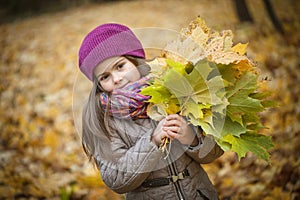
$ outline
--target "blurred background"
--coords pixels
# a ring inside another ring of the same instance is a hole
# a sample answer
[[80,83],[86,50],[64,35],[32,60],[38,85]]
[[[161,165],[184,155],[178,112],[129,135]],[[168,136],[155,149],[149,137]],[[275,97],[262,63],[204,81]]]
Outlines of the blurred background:
[[299,60],[300,26],[299,19],[300,1],[290,0],[155,0],[101,0],[55,0],[49,1],[27,0],[0,0],[0,163],[0,199],[95,199],[104,200],[123,199],[124,197],[111,191],[104,185],[98,172],[86,158],[81,147],[80,135],[76,127],[76,121],[80,120],[77,112],[82,108],[75,101],[85,98],[90,86],[89,81],[78,76],[77,53],[84,36],[92,29],[102,23],[111,22],[122,23],[132,28],[156,27],[178,31],[185,27],[198,16],[202,17],[210,27],[218,31],[231,29],[235,35],[234,42],[248,43],[248,55],[256,61],[261,73],[261,78],[273,93],[272,98],[278,103],[277,107],[268,110],[261,114],[263,124],[269,128],[264,133],[272,136],[275,146],[271,151],[270,164],[258,159],[250,153],[239,161],[235,154],[228,152],[213,163],[204,166],[219,193],[221,199],[300,199],[300,101],[300,71]]

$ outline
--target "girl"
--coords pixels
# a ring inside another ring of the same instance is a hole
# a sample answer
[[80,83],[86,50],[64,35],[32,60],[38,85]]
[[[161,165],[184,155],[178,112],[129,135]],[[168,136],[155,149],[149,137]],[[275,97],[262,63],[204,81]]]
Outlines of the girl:
[[[83,110],[83,116],[82,145],[88,157],[93,160],[100,171],[104,183],[117,193],[126,193],[126,199],[140,200],[145,199],[218,199],[217,193],[204,170],[200,164],[212,162],[224,153],[211,138],[203,136],[200,128],[190,126],[185,119],[176,114],[168,116],[159,122],[154,121],[148,118],[146,111],[148,97],[137,93],[147,84],[149,69],[145,62],[145,53],[140,42],[129,28],[120,24],[104,24],[91,31],[82,42],[79,52],[79,69],[94,83],[88,101]],[[162,139],[167,137],[173,140],[168,149],[168,156],[164,155],[159,149]]]

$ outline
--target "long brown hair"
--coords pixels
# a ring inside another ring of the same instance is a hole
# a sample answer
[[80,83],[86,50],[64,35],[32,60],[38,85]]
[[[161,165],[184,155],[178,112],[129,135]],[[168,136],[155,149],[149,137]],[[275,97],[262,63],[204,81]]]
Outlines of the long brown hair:
[[[109,109],[109,105],[105,110],[102,106],[100,100],[100,93],[105,92],[102,88],[96,77],[94,77],[93,86],[90,92],[88,100],[83,109],[82,116],[82,145],[84,150],[90,161],[94,161],[97,167],[99,167],[96,161],[96,157],[100,155],[100,158],[107,158],[111,159],[110,153],[111,149],[110,144],[110,131],[117,131],[110,122],[112,119],[109,115],[108,111]],[[138,58],[130,56],[124,56],[137,67],[142,77],[150,73],[150,67],[146,63],[145,59]]]

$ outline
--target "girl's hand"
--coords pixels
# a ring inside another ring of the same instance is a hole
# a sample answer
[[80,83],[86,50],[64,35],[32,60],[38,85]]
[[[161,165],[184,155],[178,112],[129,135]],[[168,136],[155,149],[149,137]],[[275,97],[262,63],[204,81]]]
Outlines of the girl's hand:
[[163,138],[168,137],[169,139],[169,137],[166,131],[163,130],[164,124],[166,120],[165,118],[161,120],[158,124],[155,130],[154,131],[153,135],[152,133],[151,141],[158,146],[160,146],[161,143]]
[[163,129],[161,129],[167,133],[167,137],[172,139],[176,139],[181,143],[185,145],[195,146],[197,145],[199,141],[191,127],[189,126],[187,121],[183,118],[177,114],[174,114],[167,116],[163,125]]

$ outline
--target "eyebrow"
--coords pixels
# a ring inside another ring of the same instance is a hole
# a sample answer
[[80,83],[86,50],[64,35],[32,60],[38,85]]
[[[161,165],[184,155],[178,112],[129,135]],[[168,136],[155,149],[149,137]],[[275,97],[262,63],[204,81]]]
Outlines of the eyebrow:
[[[120,63],[124,61],[126,59],[123,57],[119,58],[121,59],[116,59],[118,60],[114,63],[113,63],[111,68],[113,68],[119,64]],[[97,79],[100,79],[98,78],[106,74],[108,72],[104,72],[100,74],[97,76]]]

